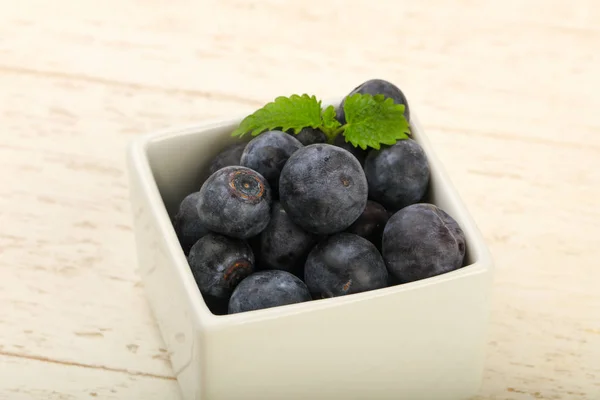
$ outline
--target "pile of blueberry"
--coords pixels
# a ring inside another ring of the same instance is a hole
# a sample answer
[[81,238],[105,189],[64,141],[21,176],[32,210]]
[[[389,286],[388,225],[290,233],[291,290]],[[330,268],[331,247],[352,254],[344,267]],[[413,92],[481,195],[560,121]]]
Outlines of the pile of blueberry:
[[[380,150],[355,148],[340,135],[334,143],[328,145],[326,136],[318,130],[306,127],[298,134],[274,130],[262,133],[248,142],[240,142],[223,150],[211,163],[208,177],[199,190],[186,196],[173,219],[175,229],[198,287],[211,311],[216,314],[236,313],[331,297],[353,294],[423,279],[452,271],[463,266],[466,243],[463,231],[452,217],[435,205],[426,202],[430,178],[430,169],[427,157],[420,145],[412,139],[399,140],[393,145],[382,146]],[[405,106],[405,118],[409,120],[409,108],[404,94],[390,82],[374,79],[363,83],[350,93],[382,94]],[[341,106],[337,114],[338,121],[345,121]]]

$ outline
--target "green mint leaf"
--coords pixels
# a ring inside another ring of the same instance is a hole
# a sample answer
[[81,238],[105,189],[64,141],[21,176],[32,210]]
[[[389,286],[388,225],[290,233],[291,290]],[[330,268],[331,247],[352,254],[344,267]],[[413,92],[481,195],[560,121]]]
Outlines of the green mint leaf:
[[331,105],[323,110],[322,117],[322,130],[327,131],[325,132],[330,132],[334,131],[342,125],[336,118],[336,109]]
[[267,104],[242,120],[239,126],[233,131],[232,136],[242,136],[248,132],[255,136],[263,132],[277,128],[286,131],[292,129],[296,135],[302,128],[307,127],[318,128],[322,125],[321,114],[321,101],[318,101],[315,96],[304,95],[294,95],[287,97],[281,96],[276,98],[274,101]]
[[405,105],[395,104],[391,98],[386,98],[382,95],[359,94],[357,93],[345,99],[344,108],[347,123],[344,127],[344,134],[346,142],[350,142],[356,147],[361,147],[364,151],[368,146],[378,150],[381,144],[390,145],[395,144],[397,140],[406,139],[410,133],[409,129],[409,125],[404,115]]

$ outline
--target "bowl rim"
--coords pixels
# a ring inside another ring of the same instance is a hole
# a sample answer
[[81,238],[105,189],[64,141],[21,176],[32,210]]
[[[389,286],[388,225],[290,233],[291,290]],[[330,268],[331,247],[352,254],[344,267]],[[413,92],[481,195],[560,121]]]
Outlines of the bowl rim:
[[[256,322],[324,309],[338,307],[375,298],[387,296],[469,276],[491,272],[493,265],[492,257],[484,238],[456,189],[444,166],[437,156],[432,144],[426,135],[413,107],[411,107],[410,123],[412,128],[412,135],[424,149],[431,167],[445,187],[446,195],[460,214],[460,218],[454,217],[459,221],[462,228],[471,240],[467,242],[474,262],[453,271],[424,279],[346,296],[315,300],[265,309],[227,315],[215,315],[208,308],[196,284],[188,264],[187,259],[181,248],[150,166],[148,151],[150,146],[175,137],[190,135],[201,135],[208,130],[215,129],[234,128],[246,115],[238,115],[231,118],[215,118],[199,123],[176,126],[141,135],[128,143],[127,152],[129,174],[138,180],[139,186],[147,200],[151,213],[163,235],[168,251],[168,256],[172,260],[179,279],[183,285],[188,304],[194,311],[193,321],[205,329],[215,329],[243,323]],[[340,100],[323,101],[323,106],[339,104]]]

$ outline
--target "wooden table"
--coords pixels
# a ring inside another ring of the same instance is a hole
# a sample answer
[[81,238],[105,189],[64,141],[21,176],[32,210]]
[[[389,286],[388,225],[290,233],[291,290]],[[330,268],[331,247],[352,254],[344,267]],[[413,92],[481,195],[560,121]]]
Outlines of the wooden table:
[[0,0],[0,399],[178,399],[180,395],[165,350],[137,276],[124,154],[127,143],[137,135],[160,128],[251,111],[277,95],[306,92],[327,98],[343,95],[367,78],[383,77],[403,87],[460,192],[490,244],[497,266],[486,372],[479,399],[525,400],[529,399],[600,400],[600,4],[597,0],[459,1],[283,1],[201,0],[14,1]]

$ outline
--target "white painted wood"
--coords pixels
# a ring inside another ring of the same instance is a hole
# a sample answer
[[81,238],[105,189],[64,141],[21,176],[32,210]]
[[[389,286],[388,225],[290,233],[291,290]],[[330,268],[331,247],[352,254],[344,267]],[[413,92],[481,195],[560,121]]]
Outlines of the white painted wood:
[[142,375],[125,373],[118,371],[80,366],[11,356],[0,356],[0,372],[2,376],[0,387],[0,400],[52,400],[97,399],[137,399],[160,400],[176,400],[180,398],[178,386],[175,380]]
[[[97,373],[70,375],[74,367],[48,363],[37,358],[169,377],[173,372],[161,356],[163,346],[134,271],[135,260],[124,158],[125,144],[138,133],[225,115],[233,108],[244,113],[280,94],[307,92],[326,98],[341,96],[368,77],[383,77],[400,84],[416,107],[427,134],[491,246],[497,266],[486,372],[480,400],[600,399],[600,248],[599,173],[600,141],[600,57],[600,5],[596,0],[456,1],[387,2],[359,1],[298,2],[266,1],[86,1],[0,0],[0,352],[0,371],[10,370],[44,399],[51,392],[55,398],[89,398],[77,388],[95,387]],[[153,377],[125,391],[110,395],[115,399],[150,398]],[[157,398],[177,398],[176,385],[157,377]],[[14,379],[0,379],[0,397],[13,399]],[[125,372],[112,372],[104,377],[115,385],[128,377]]]

